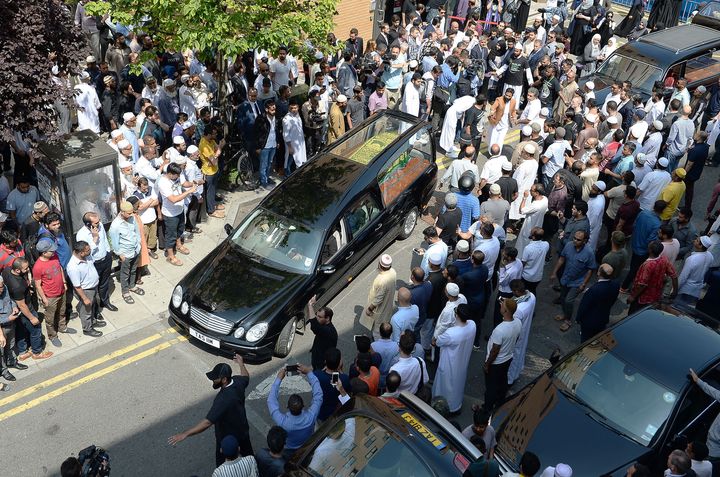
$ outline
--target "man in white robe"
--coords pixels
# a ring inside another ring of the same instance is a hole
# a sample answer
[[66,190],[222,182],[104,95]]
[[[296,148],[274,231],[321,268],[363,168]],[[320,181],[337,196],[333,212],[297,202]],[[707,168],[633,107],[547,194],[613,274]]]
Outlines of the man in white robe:
[[592,185],[588,202],[588,211],[587,215],[590,225],[590,236],[588,242],[588,247],[595,253],[597,245],[602,225],[602,220],[605,207],[605,201],[604,192],[606,188],[606,184],[602,181],[599,181]]
[[195,99],[190,82],[191,78],[189,74],[184,74],[181,78],[182,85],[179,89],[179,105],[180,111],[188,115],[188,121],[195,123],[197,120]]
[[511,204],[509,215],[510,220],[518,220],[526,216],[520,212],[520,206],[522,202],[525,191],[529,191],[537,178],[538,162],[534,157],[537,147],[535,144],[527,143],[521,152],[521,158],[522,160],[513,174],[513,178],[516,180],[518,187],[518,196]]
[[81,82],[73,88],[78,92],[75,96],[75,101],[77,105],[78,125],[78,130],[90,130],[97,134],[101,133],[100,132],[99,109],[102,107],[95,88],[90,85],[90,77],[88,73],[83,71],[80,76]]
[[447,111],[444,120],[439,145],[450,154],[453,149],[456,134],[457,124],[463,113],[475,105],[476,99],[474,96],[468,95],[456,99]]
[[513,316],[521,321],[522,328],[514,349],[512,361],[508,371],[508,385],[512,385],[519,377],[524,367],[525,358],[536,302],[536,296],[532,293],[526,290],[525,283],[521,280],[513,280],[510,284],[517,306],[516,311]]
[[420,106],[420,94],[419,90],[422,82],[422,75],[419,73],[414,73],[410,83],[405,86],[400,106],[400,111],[411,115],[417,117],[419,116]]
[[476,326],[471,317],[471,310],[467,304],[463,304],[455,308],[456,323],[433,341],[435,345],[441,349],[440,360],[433,384],[432,397],[443,396],[447,399],[450,412],[458,412],[462,406],[469,362],[473,349],[473,343],[475,336]]
[[455,324],[455,308],[460,305],[468,303],[466,297],[461,293],[458,285],[452,282],[446,284],[445,291],[447,301],[445,306],[438,317],[433,336],[434,339],[441,335]]
[[285,142],[285,169],[288,173],[290,168],[289,157],[291,154],[296,168],[301,167],[307,160],[305,140],[301,118],[299,114],[299,105],[295,104],[290,104],[288,112],[283,119],[283,139]]
[[[544,217],[548,209],[548,200],[544,193],[544,189],[541,184],[534,184],[529,191],[524,192],[520,206],[519,211],[526,216],[525,220],[519,233],[515,246],[520,257],[525,246],[530,242],[530,235],[531,231],[534,227],[538,227],[542,228]],[[529,202],[528,197],[532,197],[532,202]]]

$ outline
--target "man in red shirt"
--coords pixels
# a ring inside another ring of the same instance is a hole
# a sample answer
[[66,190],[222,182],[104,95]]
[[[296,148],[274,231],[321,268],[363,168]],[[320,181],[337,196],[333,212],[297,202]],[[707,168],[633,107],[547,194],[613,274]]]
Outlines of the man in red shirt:
[[61,343],[58,337],[58,332],[67,332],[67,325],[65,307],[65,293],[67,289],[63,270],[56,252],[57,246],[53,239],[43,238],[38,241],[36,246],[39,256],[32,269],[32,273],[38,298],[42,304],[48,338],[54,346],[60,347]]
[[673,266],[662,253],[663,249],[663,245],[660,241],[654,240],[648,246],[649,257],[639,268],[635,278],[631,292],[626,301],[630,306],[628,314],[631,314],[643,307],[649,305],[659,302],[661,300],[664,286],[664,280],[666,276],[670,278],[672,282],[672,286],[671,299],[677,295],[678,287],[678,281],[677,274]]
[[4,230],[0,232],[0,272],[4,269],[11,266],[17,257],[24,257],[24,251],[23,246],[18,237],[16,232],[8,230]]

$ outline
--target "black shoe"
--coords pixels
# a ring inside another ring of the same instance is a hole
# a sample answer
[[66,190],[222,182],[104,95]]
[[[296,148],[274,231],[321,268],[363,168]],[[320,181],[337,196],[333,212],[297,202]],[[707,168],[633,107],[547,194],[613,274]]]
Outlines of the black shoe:
[[16,381],[16,379],[14,375],[8,370],[5,370],[2,374],[2,376],[5,380],[10,381]]
[[64,330],[59,330],[59,333],[71,334],[75,334],[76,332],[76,330],[72,328],[67,328]]
[[95,327],[104,327],[108,324],[103,320],[93,320],[92,326]]
[[106,303],[108,304],[103,305],[103,308],[112,312],[118,311],[118,308],[114,305],[110,303]]
[[19,370],[24,370],[28,369],[28,366],[18,361],[17,361],[13,364],[8,365],[9,368],[13,368]]
[[89,330],[84,330],[83,333],[84,335],[96,338],[102,336],[103,333],[101,331],[93,329]]

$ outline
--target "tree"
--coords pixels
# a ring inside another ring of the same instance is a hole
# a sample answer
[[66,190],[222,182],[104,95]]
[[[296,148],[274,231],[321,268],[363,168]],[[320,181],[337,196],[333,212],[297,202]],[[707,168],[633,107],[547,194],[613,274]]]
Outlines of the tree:
[[141,28],[151,34],[160,48],[172,48],[179,51],[185,48],[216,53],[222,58],[233,58],[246,51],[258,47],[273,51],[282,45],[288,46],[291,53],[301,55],[305,50],[305,41],[315,45],[327,45],[327,34],[333,30],[333,20],[338,0],[114,0],[110,2],[95,1],[88,4],[87,11],[99,14],[109,13],[114,20],[127,25],[143,25],[149,17],[151,20]]
[[2,69],[0,76],[0,140],[10,141],[14,131],[22,132],[37,131],[38,135],[53,139],[57,138],[57,131],[54,122],[56,112],[50,105],[57,99],[67,102],[71,101],[72,91],[55,84],[52,80],[51,68],[55,63],[60,69],[73,73],[78,73],[79,63],[87,53],[86,41],[81,30],[75,26],[69,10],[61,0],[3,0],[0,4],[0,16],[3,20],[3,26],[0,30],[0,62]]

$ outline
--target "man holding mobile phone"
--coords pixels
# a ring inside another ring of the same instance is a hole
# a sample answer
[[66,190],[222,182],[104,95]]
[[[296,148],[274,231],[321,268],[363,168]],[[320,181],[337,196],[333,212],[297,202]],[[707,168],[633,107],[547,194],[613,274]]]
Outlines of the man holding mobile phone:
[[112,258],[105,229],[98,214],[94,212],[86,212],[82,218],[84,226],[77,231],[76,236],[76,241],[83,241],[88,243],[90,247],[90,254],[85,260],[91,261],[97,272],[99,280],[98,291],[100,306],[110,311],[116,311],[119,309],[110,302],[110,293],[109,288],[111,276],[112,264]]
[[15,381],[16,379],[8,368],[14,368],[20,370],[28,369],[28,366],[18,361],[17,356],[14,350],[15,346],[15,333],[16,321],[21,312],[10,297],[1,275],[0,277],[0,375],[5,379],[9,381]]

